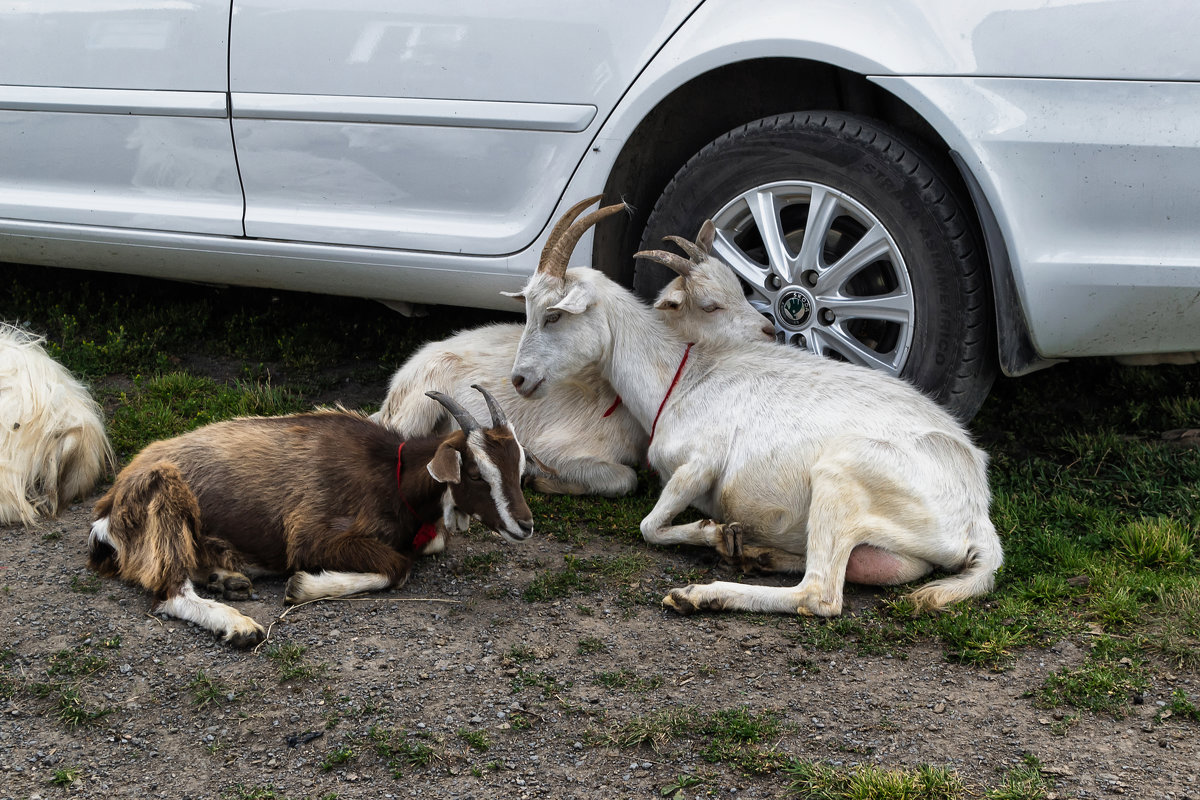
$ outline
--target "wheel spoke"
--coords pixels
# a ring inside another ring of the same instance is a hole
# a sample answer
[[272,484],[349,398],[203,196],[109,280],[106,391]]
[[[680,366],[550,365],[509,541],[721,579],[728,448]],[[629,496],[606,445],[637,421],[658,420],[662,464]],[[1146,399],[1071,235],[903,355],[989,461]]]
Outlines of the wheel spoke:
[[820,295],[844,295],[844,288],[860,270],[892,251],[892,245],[882,225],[874,224],[862,237],[843,257],[833,264],[822,270],[818,277],[814,291]]
[[769,274],[763,267],[752,260],[731,240],[726,230],[718,228],[714,241],[713,250],[716,255],[732,268],[739,277],[751,286],[754,292],[765,298],[773,297],[774,291],[769,289],[766,282]]
[[842,327],[836,325],[828,327],[814,328],[809,331],[809,342],[818,344],[815,348],[811,343],[809,348],[826,356],[830,352],[835,352],[850,362],[880,370],[892,375],[898,374],[901,366],[896,363],[897,358],[889,358],[881,355],[868,347],[850,334]]
[[776,194],[769,189],[757,191],[747,197],[747,203],[762,240],[772,271],[780,277],[785,284],[794,282],[796,278],[796,262],[793,256],[789,253],[780,217],[780,205]]
[[811,189],[808,212],[803,241],[797,259],[797,273],[808,269],[819,270],[824,267],[822,262],[824,246],[833,222],[838,217],[839,200],[838,196],[822,187],[814,185]]
[[909,325],[912,321],[914,300],[909,293],[896,291],[885,295],[858,297],[840,297],[822,296],[817,298],[818,307],[832,311],[836,318],[840,320],[857,319],[874,319]]

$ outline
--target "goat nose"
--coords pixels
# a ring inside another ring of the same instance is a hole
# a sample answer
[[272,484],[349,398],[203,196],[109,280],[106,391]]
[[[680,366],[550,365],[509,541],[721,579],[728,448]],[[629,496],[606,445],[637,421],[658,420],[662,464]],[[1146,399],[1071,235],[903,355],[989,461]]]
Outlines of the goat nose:
[[526,536],[532,535],[534,528],[534,523],[532,519],[528,520],[518,520],[518,525]]
[[511,382],[515,389],[519,389],[523,385],[525,381],[525,376],[518,374],[513,374],[511,377]]
[[764,322],[761,329],[765,336],[769,338],[774,339],[776,334],[776,330],[773,323],[768,322]]

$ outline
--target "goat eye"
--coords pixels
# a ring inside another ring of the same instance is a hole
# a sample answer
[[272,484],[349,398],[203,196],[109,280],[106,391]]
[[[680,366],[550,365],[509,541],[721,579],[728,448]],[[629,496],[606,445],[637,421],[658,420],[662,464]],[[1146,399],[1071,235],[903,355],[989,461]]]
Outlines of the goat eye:
[[703,307],[701,309],[707,313],[712,313],[719,310],[723,308],[720,304],[711,304]]
[[470,469],[467,473],[469,479],[473,481],[482,481],[483,479],[481,475],[478,471],[470,471]]
[[544,325],[549,325],[555,323],[560,320],[561,316],[561,312],[550,312],[544,319]]

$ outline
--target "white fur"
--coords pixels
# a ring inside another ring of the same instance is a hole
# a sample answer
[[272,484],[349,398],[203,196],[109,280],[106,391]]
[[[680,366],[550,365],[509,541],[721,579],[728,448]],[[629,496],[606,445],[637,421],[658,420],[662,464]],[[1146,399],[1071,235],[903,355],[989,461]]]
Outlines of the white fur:
[[299,603],[323,598],[347,596],[360,593],[380,591],[389,587],[390,583],[387,576],[377,573],[362,573],[325,570],[319,573],[296,572],[289,579],[287,585],[287,601],[291,603]]
[[[521,528],[513,515],[508,499],[504,493],[504,482],[501,470],[487,455],[482,432],[474,431],[468,438],[468,442],[472,449],[475,461],[483,480],[488,484],[493,502],[500,519],[503,524],[499,531],[505,539],[515,542],[522,541],[528,538],[532,531],[527,532]],[[524,455],[522,450],[519,464],[524,465]]]
[[116,549],[115,543],[109,535],[109,522],[107,517],[103,517],[93,522],[89,535],[88,544],[88,550],[92,551],[98,543],[106,544]]
[[[373,418],[399,431],[406,438],[447,433],[455,428],[454,420],[442,406],[423,395],[430,388],[459,399],[476,418],[485,419],[487,412],[483,399],[467,389],[473,384],[482,385],[500,401],[520,443],[553,471],[554,475],[538,474],[531,483],[532,488],[543,492],[616,496],[627,494],[637,486],[634,466],[644,462],[647,437],[639,422],[620,404],[606,417],[617,396],[596,368],[585,368],[530,399],[521,398],[508,380],[522,332],[521,325],[499,324],[461,332],[443,341],[425,344],[394,374],[381,409]],[[769,322],[747,302],[737,278],[723,263],[713,260],[686,278],[676,278],[658,295],[660,317],[690,340],[749,339],[774,336]]]
[[261,640],[266,634],[260,625],[251,618],[222,603],[199,597],[195,592],[191,580],[186,580],[178,595],[169,598],[158,605],[153,611],[192,622],[199,626],[220,634],[226,643],[236,638],[256,638]]
[[39,515],[54,517],[68,504],[90,492],[115,461],[105,432],[102,412],[83,385],[45,352],[41,339],[14,326],[0,323],[0,524],[32,524]]
[[[726,556],[769,556],[793,569],[805,563],[805,577],[797,587],[754,588],[722,583],[673,590],[663,602],[682,611],[723,608],[831,615],[841,612],[843,583],[856,546],[869,545],[886,554],[895,568],[872,582],[904,582],[937,567],[962,572],[919,589],[910,596],[921,607],[936,608],[989,590],[1003,554],[990,519],[985,454],[973,445],[961,425],[908,384],[874,371],[772,344],[728,341],[698,343],[664,409],[647,457],[667,481],[656,505],[640,526],[646,540],[657,543],[687,542],[718,547]],[[630,293],[593,269],[572,269],[562,280],[539,272],[526,285],[527,320],[512,378],[527,393],[596,367],[622,397],[629,412],[649,430],[686,350],[684,343]],[[671,521],[690,504],[740,530],[706,520],[676,527]]]

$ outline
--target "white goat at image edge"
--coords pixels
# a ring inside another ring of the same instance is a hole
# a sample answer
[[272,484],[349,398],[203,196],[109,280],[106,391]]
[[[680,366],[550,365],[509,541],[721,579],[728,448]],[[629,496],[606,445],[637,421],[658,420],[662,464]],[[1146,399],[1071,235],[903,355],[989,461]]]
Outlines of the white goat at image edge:
[[[682,614],[702,610],[740,610],[832,616],[842,612],[844,581],[888,586],[914,581],[939,568],[956,573],[926,584],[907,595],[917,609],[934,609],[990,591],[1003,558],[999,539],[990,520],[986,457],[955,419],[907,383],[872,370],[774,344],[730,341],[687,345],[631,293],[594,269],[538,270],[524,288],[527,318],[511,377],[517,392],[532,397],[548,386],[597,367],[651,437],[647,457],[666,482],[655,506],[639,527],[650,543],[706,545],[747,570],[805,572],[795,587],[756,586],[721,581],[672,589],[662,602]],[[681,525],[671,523],[691,504],[712,518]],[[712,258],[708,253],[692,253],[693,260]],[[638,256],[663,260],[659,251]]]
[[43,338],[10,324],[0,322],[0,524],[32,524],[39,516],[56,517],[65,506],[89,493],[116,461],[105,431],[102,411],[84,386],[46,352]]

